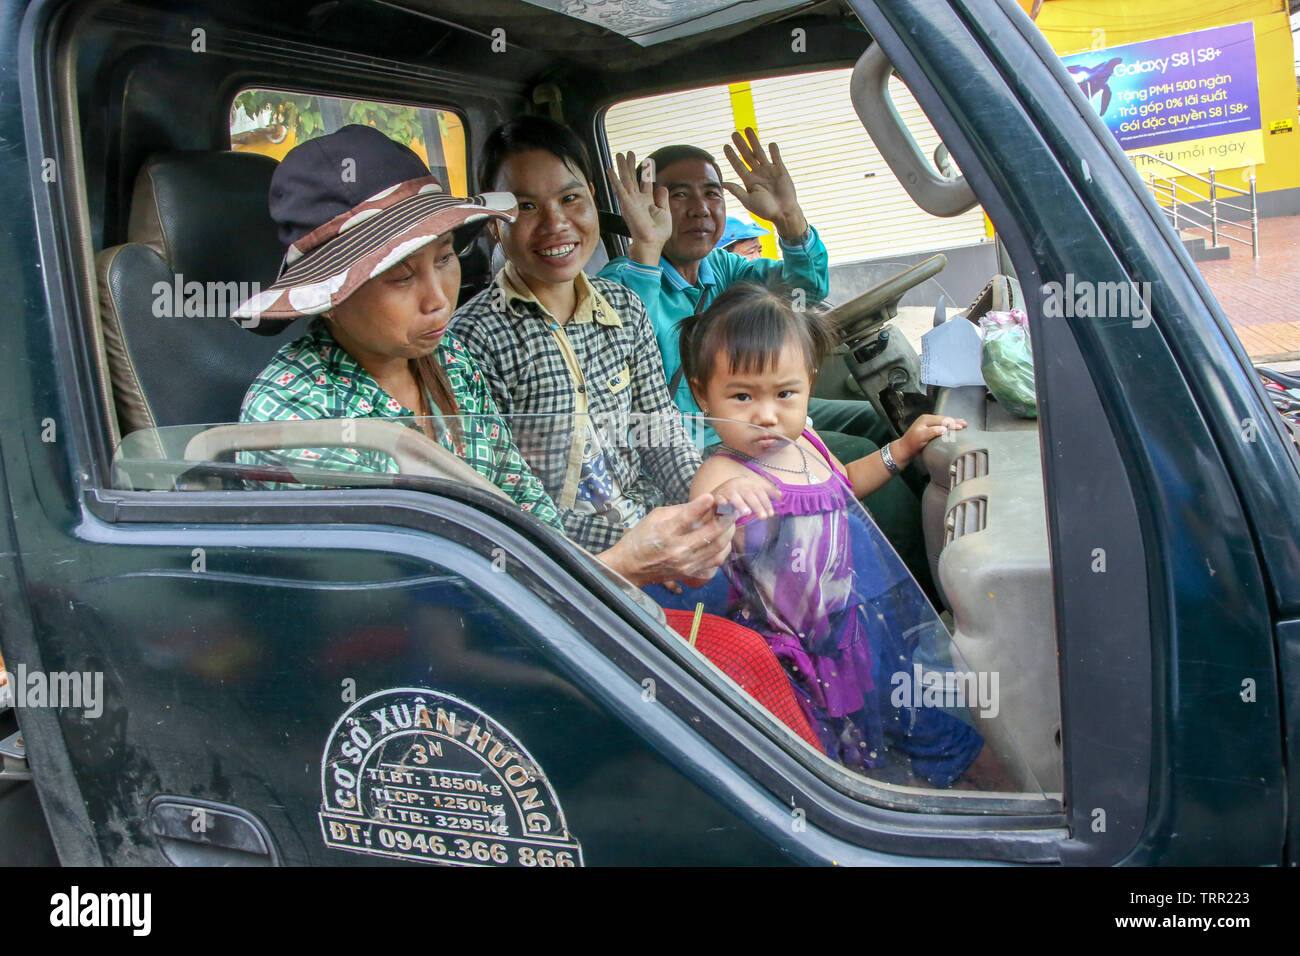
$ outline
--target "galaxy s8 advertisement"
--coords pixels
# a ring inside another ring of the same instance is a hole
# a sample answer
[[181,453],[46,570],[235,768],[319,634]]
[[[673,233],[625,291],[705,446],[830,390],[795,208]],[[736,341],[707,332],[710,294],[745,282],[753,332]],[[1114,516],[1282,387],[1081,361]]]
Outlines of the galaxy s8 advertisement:
[[1262,161],[1261,127],[1253,24],[1241,23],[1066,56],[1062,60],[1085,96],[1126,151],[1152,151],[1164,159],[1196,169],[1234,167]]

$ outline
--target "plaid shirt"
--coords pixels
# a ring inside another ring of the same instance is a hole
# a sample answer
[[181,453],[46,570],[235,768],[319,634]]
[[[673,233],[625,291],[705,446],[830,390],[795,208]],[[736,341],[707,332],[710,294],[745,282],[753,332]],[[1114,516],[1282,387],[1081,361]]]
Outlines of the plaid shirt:
[[[491,286],[457,310],[450,324],[480,366],[498,406],[509,418],[522,452],[560,508],[566,534],[593,554],[614,545],[641,514],[657,506],[685,501],[701,460],[668,394],[658,346],[641,300],[623,285],[578,274],[578,306],[571,321],[559,325],[508,266],[498,273]],[[637,503],[637,513],[629,520],[626,509],[591,514],[575,508],[590,429],[598,436],[607,467],[623,499]]]
[[[282,346],[245,395],[239,421],[260,422],[346,418],[413,418],[417,415],[385,392],[368,371],[337,343],[324,320],[316,319],[305,336]],[[439,343],[436,355],[447,374],[459,408],[464,441],[456,446],[448,429],[441,429],[441,444],[466,461],[528,512],[557,528],[562,528],[553,502],[521,456],[484,383],[481,374],[463,344],[448,332]],[[247,464],[284,464],[357,473],[399,473],[397,462],[385,453],[367,449],[334,447],[239,454],[238,461]],[[274,488],[279,485],[249,482],[257,487]]]

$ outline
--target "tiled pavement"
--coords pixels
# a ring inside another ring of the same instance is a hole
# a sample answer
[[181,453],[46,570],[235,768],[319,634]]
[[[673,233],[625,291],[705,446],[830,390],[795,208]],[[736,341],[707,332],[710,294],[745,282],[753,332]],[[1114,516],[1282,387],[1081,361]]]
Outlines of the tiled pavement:
[[[1268,363],[1279,371],[1300,372],[1300,365],[1278,364],[1300,361],[1300,216],[1260,219],[1260,259],[1253,259],[1249,245],[1227,243],[1232,250],[1230,259],[1196,263],[1235,330],[1248,355],[1258,363]],[[933,307],[903,307],[895,324],[920,354],[920,337],[932,327]],[[1192,230],[1183,230],[1188,238],[1202,234]],[[1243,230],[1237,229],[1232,234],[1241,235]]]
[[[1252,258],[1250,246],[1229,242],[1232,251],[1230,259],[1196,263],[1250,357],[1255,360],[1273,362],[1300,359],[1300,216],[1260,219],[1259,226],[1261,255],[1258,260]],[[1188,231],[1183,235],[1194,236],[1202,233]],[[1243,230],[1235,229],[1233,235],[1241,235]]]

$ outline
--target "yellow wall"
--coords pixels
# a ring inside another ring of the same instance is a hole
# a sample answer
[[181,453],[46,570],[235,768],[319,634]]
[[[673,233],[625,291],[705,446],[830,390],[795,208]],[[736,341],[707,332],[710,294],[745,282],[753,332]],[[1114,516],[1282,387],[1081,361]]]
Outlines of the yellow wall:
[[[728,88],[736,130],[741,131],[752,127],[762,143],[762,133],[759,128],[754,102],[751,83],[746,82],[730,84]],[[760,238],[763,257],[774,260],[780,259],[780,253],[777,246],[775,225],[748,213],[749,219],[768,232]],[[747,212],[743,207],[734,211],[737,217],[743,219]]]
[[[1300,187],[1300,125],[1297,121],[1297,104],[1294,56],[1286,0],[1197,0],[1187,3],[1172,3],[1167,0],[1044,0],[1035,22],[1053,49],[1063,55],[1249,21],[1254,23],[1260,107],[1266,163],[1255,168],[1258,191]],[[1225,173],[1219,180],[1244,189],[1247,170]],[[1269,135],[1270,122],[1289,119],[1292,123],[1291,132]],[[1029,13],[1034,0],[1017,0]]]

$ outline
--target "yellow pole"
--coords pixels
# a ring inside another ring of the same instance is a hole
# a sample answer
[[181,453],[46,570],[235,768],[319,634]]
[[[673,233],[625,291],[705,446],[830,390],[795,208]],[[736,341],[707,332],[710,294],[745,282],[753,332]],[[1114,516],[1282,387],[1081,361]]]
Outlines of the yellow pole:
[[704,608],[704,602],[698,602],[695,609],[692,626],[689,635],[689,642],[690,646],[694,647],[696,642]]
[[[730,83],[729,89],[733,118],[736,130],[742,132],[748,127],[752,127],[757,135],[759,131],[750,83]],[[762,248],[764,257],[775,260],[780,258],[774,227],[772,223],[750,215],[751,219],[764,228],[769,230],[770,234],[761,237]],[[729,177],[733,171],[721,171],[725,177]]]
[[[459,116],[452,112],[439,110],[438,116],[443,152],[448,172],[450,192],[455,196],[468,196],[466,148],[464,130]],[[482,190],[492,190],[492,184],[478,184]]]

